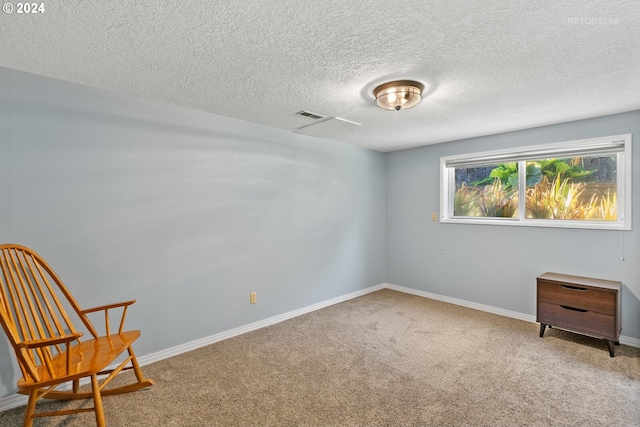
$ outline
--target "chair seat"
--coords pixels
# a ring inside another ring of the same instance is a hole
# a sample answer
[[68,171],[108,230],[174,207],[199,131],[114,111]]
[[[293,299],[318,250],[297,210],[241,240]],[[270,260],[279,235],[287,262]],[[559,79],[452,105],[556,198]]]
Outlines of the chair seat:
[[56,356],[52,360],[54,375],[50,374],[46,367],[39,365],[36,369],[41,380],[35,381],[22,377],[17,383],[20,392],[26,391],[64,382],[78,379],[92,375],[104,370],[141,335],[139,330],[124,331],[119,334],[113,334],[85,341],[68,349],[71,359],[69,372],[67,372],[67,356],[66,351]]

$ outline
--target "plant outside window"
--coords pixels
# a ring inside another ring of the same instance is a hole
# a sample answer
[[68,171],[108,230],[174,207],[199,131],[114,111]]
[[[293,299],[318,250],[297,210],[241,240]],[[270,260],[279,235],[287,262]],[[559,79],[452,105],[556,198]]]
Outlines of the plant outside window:
[[455,168],[454,217],[515,218],[519,217],[519,165],[526,165],[524,196],[525,215],[526,219],[617,221],[617,163],[615,155],[598,155],[566,158],[553,158]]

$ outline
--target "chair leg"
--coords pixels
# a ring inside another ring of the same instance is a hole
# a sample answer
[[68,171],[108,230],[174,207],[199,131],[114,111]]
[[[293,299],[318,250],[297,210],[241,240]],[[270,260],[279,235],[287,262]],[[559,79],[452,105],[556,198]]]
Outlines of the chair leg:
[[97,427],[105,427],[106,423],[102,401],[100,391],[100,387],[98,381],[97,375],[91,375],[91,384],[93,396],[94,403],[94,407]]
[[32,427],[33,423],[33,416],[35,412],[36,403],[38,399],[38,390],[32,390],[29,394],[28,404],[27,405],[23,423],[23,427]]
[[131,346],[128,349],[129,354],[131,357],[131,363],[136,377],[139,383],[145,381],[145,379],[136,357]]

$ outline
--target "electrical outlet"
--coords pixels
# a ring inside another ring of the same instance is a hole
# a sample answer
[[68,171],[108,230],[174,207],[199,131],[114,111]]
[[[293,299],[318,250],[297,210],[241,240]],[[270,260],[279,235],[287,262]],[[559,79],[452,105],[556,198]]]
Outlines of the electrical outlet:
[[257,300],[257,293],[255,292],[251,292],[250,295],[250,304],[255,304]]
[[437,221],[438,219],[438,214],[435,212],[433,212],[432,215],[432,221]]

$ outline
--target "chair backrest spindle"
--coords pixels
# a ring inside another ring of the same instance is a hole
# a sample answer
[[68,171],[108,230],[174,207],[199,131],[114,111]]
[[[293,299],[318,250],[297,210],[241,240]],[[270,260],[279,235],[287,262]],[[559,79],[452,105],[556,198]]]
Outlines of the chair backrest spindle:
[[23,344],[27,342],[68,336],[77,332],[57,293],[61,292],[74,310],[78,312],[79,308],[60,280],[43,259],[27,248],[17,245],[0,245],[0,321],[14,347],[22,349],[18,352],[19,363],[25,377],[28,375],[37,380],[36,366],[40,364],[46,367],[50,374],[54,371],[50,361],[54,356],[65,351],[61,344],[27,349]]

